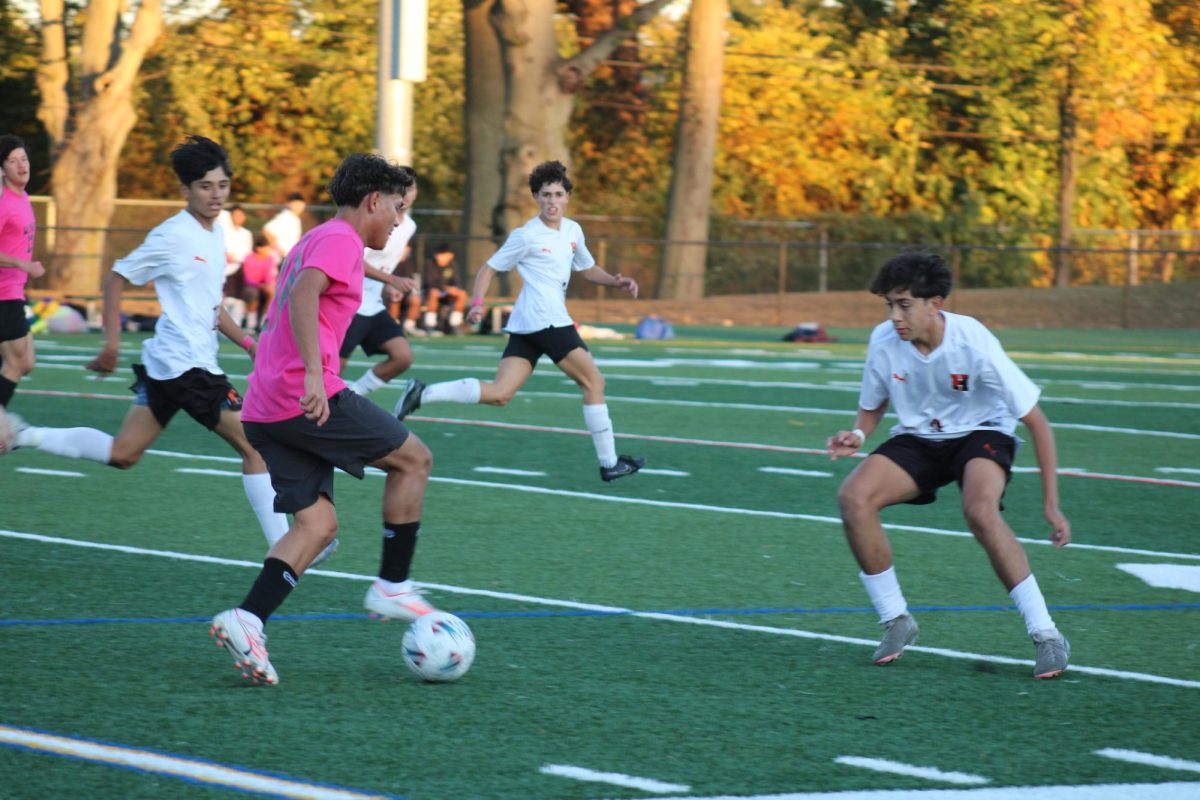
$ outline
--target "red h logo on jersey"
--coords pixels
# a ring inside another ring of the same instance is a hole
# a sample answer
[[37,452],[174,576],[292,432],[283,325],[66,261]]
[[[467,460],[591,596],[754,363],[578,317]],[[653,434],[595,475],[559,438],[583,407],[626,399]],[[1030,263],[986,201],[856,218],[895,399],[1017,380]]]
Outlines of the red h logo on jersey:
[[965,374],[951,373],[952,385],[952,389],[958,391],[968,391],[969,375]]

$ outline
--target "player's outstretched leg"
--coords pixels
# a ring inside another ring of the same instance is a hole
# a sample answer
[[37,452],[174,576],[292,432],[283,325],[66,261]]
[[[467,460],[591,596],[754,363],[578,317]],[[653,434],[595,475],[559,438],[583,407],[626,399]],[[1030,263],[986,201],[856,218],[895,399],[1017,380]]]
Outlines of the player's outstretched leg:
[[265,645],[266,639],[261,620],[253,614],[242,609],[234,608],[219,613],[212,620],[210,632],[219,647],[224,647],[233,659],[235,668],[240,670],[244,678],[257,685],[273,685],[279,682],[278,676],[270,661]]

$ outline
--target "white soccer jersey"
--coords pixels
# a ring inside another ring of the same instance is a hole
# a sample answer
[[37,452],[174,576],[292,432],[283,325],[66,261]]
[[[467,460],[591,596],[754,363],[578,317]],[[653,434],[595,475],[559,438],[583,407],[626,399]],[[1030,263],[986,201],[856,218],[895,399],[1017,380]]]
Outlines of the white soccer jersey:
[[230,211],[222,210],[218,216],[217,223],[223,230],[228,254],[234,258],[232,262],[227,261],[226,270],[227,277],[237,272],[245,258],[253,251],[253,234],[247,227],[235,228]]
[[536,216],[521,227],[511,232],[504,244],[486,263],[498,272],[510,271],[516,267],[524,282],[505,331],[511,333],[532,333],[546,328],[573,325],[565,304],[565,293],[572,271],[583,271],[595,265],[595,261],[586,246],[582,228],[571,219],[562,218],[558,231],[547,226]]
[[157,380],[169,380],[196,366],[214,374],[222,374],[217,362],[217,319],[223,292],[225,257],[225,247],[222,227],[216,224],[209,232],[185,209],[154,228],[140,246],[127,256],[115,262],[112,270],[139,287],[152,281],[161,306],[161,315],[156,325],[154,335],[143,344],[142,361],[150,377]]
[[889,435],[911,434],[930,439],[955,438],[980,429],[998,430],[1014,436],[1017,422],[1036,405],[1041,392],[1003,350],[999,340],[977,319],[942,311],[945,335],[939,347],[926,356],[911,343],[900,339],[890,321],[882,323],[872,330],[859,402],[861,409],[876,409],[886,400],[900,419]]
[[263,230],[275,237],[276,246],[285,257],[300,239],[303,234],[303,224],[301,218],[288,208],[284,208],[265,224]]
[[[393,273],[403,256],[406,247],[416,231],[417,225],[407,213],[401,223],[393,229],[384,248],[380,250],[364,247],[364,261],[367,265],[388,273]],[[360,307],[356,313],[362,316],[373,316],[384,311],[386,307],[382,299],[383,283],[370,278],[364,278],[362,300]]]

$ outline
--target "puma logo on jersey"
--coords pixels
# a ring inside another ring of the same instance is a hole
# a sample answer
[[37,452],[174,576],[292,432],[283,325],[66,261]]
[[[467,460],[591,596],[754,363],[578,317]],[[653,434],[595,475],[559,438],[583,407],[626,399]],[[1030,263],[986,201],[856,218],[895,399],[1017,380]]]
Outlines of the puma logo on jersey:
[[206,260],[202,257],[198,255],[197,255],[193,257],[193,260],[202,263],[207,264]]
[[956,391],[969,391],[969,374],[953,373],[950,375],[951,379],[952,389]]
[[892,378],[897,381],[903,382],[907,382],[907,375],[902,376],[894,372],[892,374]]

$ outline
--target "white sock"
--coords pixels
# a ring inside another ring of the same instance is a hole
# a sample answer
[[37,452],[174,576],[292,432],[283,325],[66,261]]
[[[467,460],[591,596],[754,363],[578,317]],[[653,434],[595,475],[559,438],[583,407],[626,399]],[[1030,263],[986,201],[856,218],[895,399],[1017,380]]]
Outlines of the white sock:
[[456,327],[462,324],[464,316],[462,312],[458,311],[452,311],[449,316],[449,325]]
[[386,382],[380,379],[373,369],[370,369],[356,381],[348,386],[355,393],[361,395],[366,395],[384,386]]
[[879,615],[881,623],[885,623],[897,617],[907,613],[907,605],[901,590],[893,566],[883,572],[873,575],[869,575],[860,571],[859,577],[875,609]]
[[438,320],[436,312],[425,312],[423,318],[423,323],[426,328],[431,330],[437,327],[437,322]]
[[469,404],[476,404],[480,402],[481,392],[480,380],[471,378],[457,380],[431,384],[424,389],[421,395],[421,405],[440,402],[451,402]]
[[108,465],[110,461],[114,437],[93,428],[47,428],[29,427],[19,433],[14,440],[17,447],[32,447],[44,452],[69,458],[89,460]]
[[583,405],[583,413],[585,424],[591,435],[599,463],[603,467],[610,468],[616,465],[617,459],[614,436],[611,421],[608,413],[607,404]]
[[275,491],[272,486],[269,473],[260,473],[256,474],[243,474],[243,484],[246,495],[251,507],[258,519],[263,532],[268,542],[272,546],[286,535],[289,528],[287,516],[274,510]]
[[1037,582],[1035,576],[1032,574],[1010,591],[1010,595],[1024,619],[1028,633],[1032,635],[1035,631],[1056,630]]

